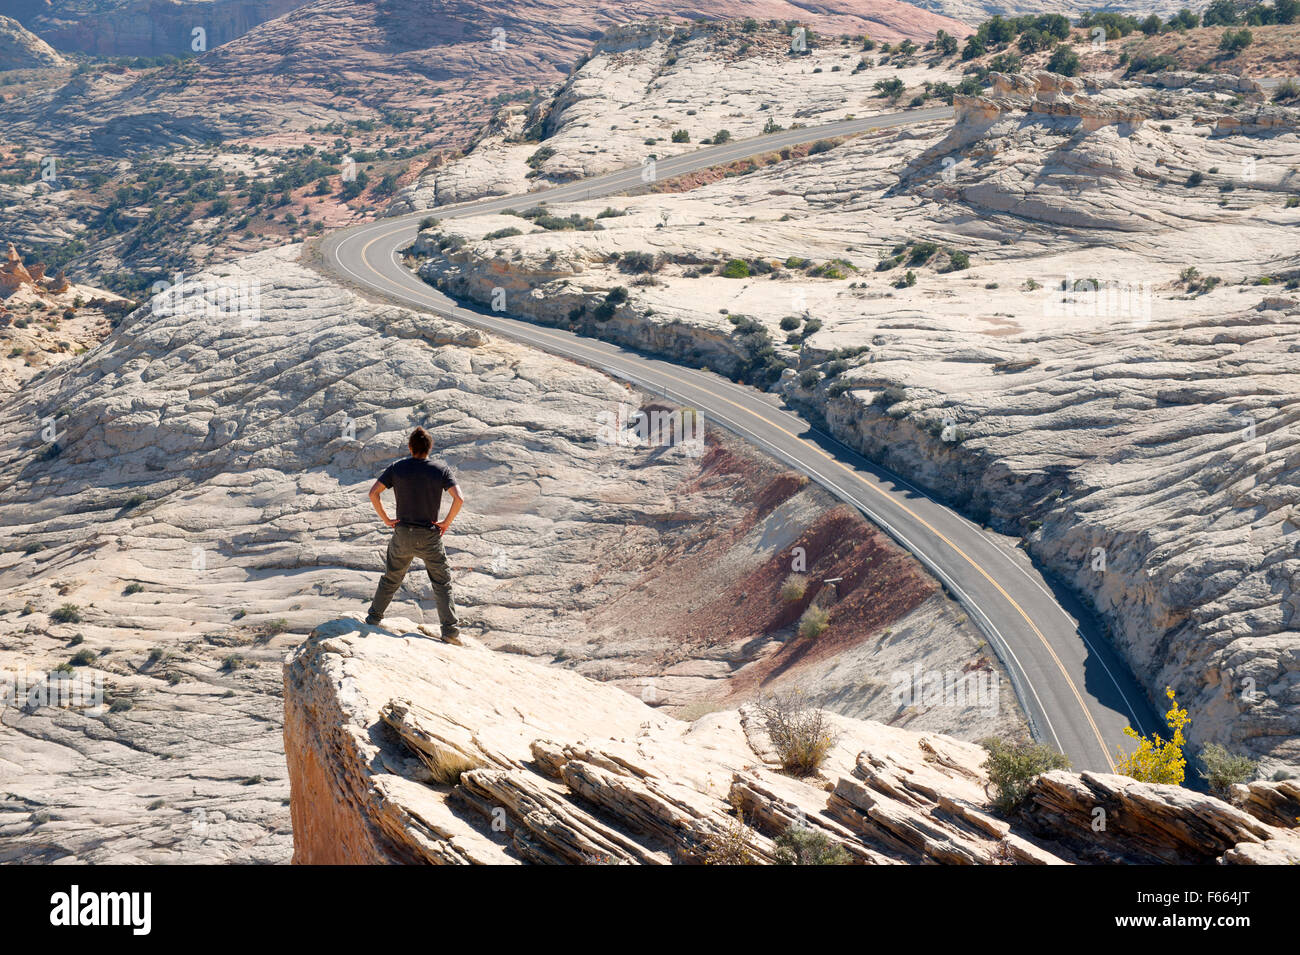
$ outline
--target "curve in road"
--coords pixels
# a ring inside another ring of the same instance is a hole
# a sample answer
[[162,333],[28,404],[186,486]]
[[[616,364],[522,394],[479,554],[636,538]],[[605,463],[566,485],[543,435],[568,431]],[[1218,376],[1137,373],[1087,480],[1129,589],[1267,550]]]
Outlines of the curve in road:
[[[394,303],[428,311],[585,364],[699,410],[705,416],[811,477],[884,529],[940,579],[984,632],[1003,663],[1036,737],[1068,755],[1077,770],[1114,771],[1113,755],[1129,724],[1144,733],[1159,726],[1144,692],[1088,612],[1071,594],[1036,569],[1024,554],[892,472],[873,463],[780,406],[774,397],[714,374],[655,358],[602,340],[462,306],[423,282],[402,264],[399,252],[414,241],[426,210],[329,233],[319,245],[326,269],[346,282]],[[661,179],[812,140],[943,119],[953,115],[950,106],[906,111],[766,135],[657,160],[656,176]],[[642,168],[635,167],[540,191],[437,208],[441,219],[506,210],[526,201],[533,204],[593,198],[643,187]]]

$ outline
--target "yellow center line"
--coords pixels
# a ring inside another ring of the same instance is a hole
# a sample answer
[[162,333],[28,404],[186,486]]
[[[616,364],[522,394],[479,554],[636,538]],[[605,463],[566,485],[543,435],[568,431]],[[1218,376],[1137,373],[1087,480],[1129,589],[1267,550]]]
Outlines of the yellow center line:
[[[1104,739],[1081,694],[1044,634],[1020,605],[980,564],[940,531],[905,504],[892,497],[874,482],[821,448],[744,405],[701,385],[660,370],[660,374],[689,388],[694,388],[759,420],[807,448],[816,452],[911,517],[949,547],[984,577],[1024,620],[1038,638],[1054,662],[1079,705],[1097,740],[1111,772],[1115,772],[1116,768]],[[608,357],[582,343],[581,339],[567,340],[539,326],[530,325],[536,334],[570,348],[576,346],[590,357],[603,360]],[[369,261],[367,254],[374,243],[388,236],[380,235],[368,241],[362,249],[361,258],[366,267],[381,280],[386,279]],[[399,291],[409,294],[409,290],[396,286]]]

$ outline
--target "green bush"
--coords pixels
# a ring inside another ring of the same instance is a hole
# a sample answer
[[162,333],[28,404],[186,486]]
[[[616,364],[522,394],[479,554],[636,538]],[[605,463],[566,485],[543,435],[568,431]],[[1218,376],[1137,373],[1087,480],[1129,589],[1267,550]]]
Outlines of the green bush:
[[799,574],[791,574],[786,579],[782,586],[780,593],[781,599],[787,603],[793,603],[802,599],[806,592],[808,580],[806,576]]
[[671,140],[674,143],[686,143],[690,141],[690,136],[689,131],[682,129],[678,129],[672,133]]
[[804,612],[799,621],[798,630],[800,637],[811,639],[820,636],[827,628],[829,624],[829,615],[826,610],[818,606],[809,606]]
[[516,236],[523,234],[521,230],[515,227],[506,227],[489,233],[484,236],[484,239],[489,241],[504,238]]
[[82,618],[77,605],[70,603],[65,603],[50,614],[51,620],[60,623],[74,623],[81,622]]
[[720,273],[722,277],[729,278],[744,278],[750,276],[750,268],[748,263],[741,259],[733,258],[727,262]]
[[783,865],[848,865],[852,859],[842,845],[832,841],[824,831],[804,826],[791,826],[774,840],[776,848],[774,858],[777,863]]
[[641,251],[635,251],[624,254],[619,261],[619,267],[622,271],[635,274],[653,273],[660,268],[660,260],[655,253]]
[[1070,768],[1070,761],[1066,756],[1047,746],[1029,741],[1009,742],[992,736],[980,742],[989,754],[983,765],[989,776],[989,785],[993,787],[993,804],[1002,812],[1009,813],[1018,807],[1026,796],[1030,782],[1037,776],[1053,770]]
[[1052,72],[1071,77],[1076,76],[1080,67],[1080,59],[1073,47],[1062,42],[1056,46],[1047,64],[1047,69]]
[[779,325],[781,330],[789,332],[797,329],[800,325],[802,320],[797,316],[791,315],[787,315],[780,320]]
[[1220,50],[1229,55],[1235,55],[1250,46],[1253,41],[1253,35],[1249,29],[1244,28],[1238,31],[1226,30],[1222,35],[1219,46]]
[[1245,756],[1232,754],[1225,747],[1211,742],[1203,748],[1200,757],[1203,768],[1200,772],[1201,777],[1206,780],[1212,792],[1222,798],[1226,798],[1232,785],[1246,783],[1255,777],[1258,767],[1257,763]]

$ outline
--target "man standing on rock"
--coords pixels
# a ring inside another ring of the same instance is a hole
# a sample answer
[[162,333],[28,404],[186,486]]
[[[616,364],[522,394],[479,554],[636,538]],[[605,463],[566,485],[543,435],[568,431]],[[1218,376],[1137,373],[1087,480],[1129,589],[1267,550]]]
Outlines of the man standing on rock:
[[[412,456],[390,465],[370,488],[369,497],[376,512],[386,525],[395,529],[387,549],[386,570],[379,583],[366,619],[367,624],[376,625],[380,623],[389,604],[403,581],[411,561],[418,556],[423,560],[431,583],[444,641],[459,644],[459,624],[451,588],[451,576],[442,540],[464,503],[464,499],[452,473],[446,465],[428,460],[432,444],[431,435],[418,426],[407,441]],[[387,487],[395,490],[397,519],[388,518],[380,497]],[[440,522],[438,518],[443,490],[450,492],[452,500],[447,516]]]

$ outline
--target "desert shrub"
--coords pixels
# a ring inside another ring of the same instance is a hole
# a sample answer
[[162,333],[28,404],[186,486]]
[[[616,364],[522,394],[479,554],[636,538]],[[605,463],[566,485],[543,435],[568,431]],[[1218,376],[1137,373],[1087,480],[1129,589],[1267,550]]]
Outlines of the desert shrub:
[[802,338],[805,340],[820,330],[823,326],[822,320],[815,318],[807,318],[804,323],[804,327],[802,333]]
[[521,235],[523,231],[515,227],[506,227],[489,233],[484,236],[484,240],[493,240]]
[[906,274],[894,283],[895,288],[913,287],[916,283],[916,274],[909,269]]
[[895,101],[900,98],[905,89],[904,81],[897,77],[888,79],[883,79],[876,82],[874,86],[879,96]]
[[801,388],[808,389],[814,388],[818,384],[822,377],[819,371],[815,369],[805,369],[799,376],[799,383]]
[[938,247],[935,243],[926,241],[913,244],[907,259],[907,264],[912,265],[923,265],[938,252]]
[[1170,784],[1181,784],[1185,776],[1186,760],[1182,749],[1185,744],[1184,729],[1189,721],[1188,712],[1177,705],[1173,689],[1167,686],[1166,693],[1172,707],[1165,715],[1165,720],[1173,735],[1167,741],[1155,732],[1149,739],[1139,734],[1130,726],[1125,726],[1124,734],[1138,743],[1137,747],[1132,754],[1121,753],[1116,769],[1119,773],[1144,782]]
[[727,278],[742,278],[750,276],[750,268],[748,263],[741,259],[733,258],[728,261],[724,266],[721,272],[721,276]]
[[1065,43],[1061,43],[1056,46],[1047,64],[1047,69],[1052,72],[1071,77],[1077,75],[1080,67],[1080,59],[1073,47]]
[[776,848],[774,855],[776,862],[783,865],[850,865],[850,856],[843,846],[835,842],[823,831],[804,826],[791,826],[774,840]]
[[990,71],[1006,73],[1016,73],[1021,71],[1023,67],[1023,61],[1020,55],[1010,52],[1005,52],[994,56],[989,62]]
[[780,320],[779,325],[782,331],[792,331],[798,328],[801,323],[801,319],[797,316],[791,315],[787,315]]
[[123,592],[126,595],[131,595],[142,592],[144,589],[143,585],[137,582],[133,582],[126,587]]
[[806,592],[808,580],[805,575],[791,574],[786,579],[781,588],[780,595],[782,600],[788,603],[793,603],[802,599]]
[[1199,773],[1207,782],[1212,792],[1222,798],[1226,798],[1232,785],[1245,783],[1253,779],[1257,771],[1258,764],[1246,756],[1230,753],[1225,747],[1211,742],[1205,746],[1200,755],[1203,768]]
[[820,606],[810,606],[804,612],[799,621],[798,631],[800,636],[806,638],[815,638],[825,631],[829,624],[829,613]]
[[545,214],[532,219],[535,224],[548,231],[596,231],[602,229],[592,218],[580,216],[577,212],[564,217]]
[[1049,747],[1030,741],[1010,742],[993,736],[980,741],[988,755],[982,766],[988,774],[993,803],[1001,812],[1009,813],[1019,806],[1026,796],[1030,782],[1038,775],[1054,770],[1070,768],[1069,758]]
[[600,322],[608,321],[615,313],[618,306],[624,304],[628,298],[628,293],[626,287],[618,286],[611,289],[606,295],[604,299],[593,308],[593,317]]
[[1238,31],[1228,30],[1223,32],[1218,48],[1227,55],[1235,55],[1249,46],[1253,41],[1253,35],[1249,29],[1244,28]]
[[534,170],[538,170],[543,163],[556,154],[553,147],[543,146],[530,155],[526,161],[527,165]]
[[968,269],[970,265],[970,257],[968,253],[960,250],[949,250],[948,254],[949,258],[949,262],[948,267],[943,271],[956,271]]
[[721,129],[715,134],[712,140],[713,144],[723,144],[731,140],[731,135],[729,131],[725,129]]
[[651,273],[657,271],[660,267],[660,260],[655,253],[640,251],[633,251],[623,255],[619,263],[619,269],[625,272],[636,274]]
[[757,704],[759,715],[784,769],[795,776],[806,776],[817,772],[838,739],[838,735],[821,709],[810,706],[801,691],[792,691],[767,697]]
[[607,207],[596,215],[596,219],[600,219],[624,216],[628,214],[626,210],[619,210],[612,207]]
[[287,620],[283,618],[278,618],[265,624],[262,631],[268,636],[275,636],[288,630],[289,625]]
[[82,618],[77,605],[70,603],[65,603],[50,614],[51,620],[60,623],[74,623],[81,622]]
[[683,129],[679,129],[672,132],[671,141],[674,143],[686,143],[690,141],[690,136],[689,131]]
[[751,848],[749,829],[741,818],[736,817],[732,819],[725,828],[708,833],[704,838],[704,849],[703,860],[705,865],[756,865],[757,861]]
[[1131,59],[1126,68],[1125,77],[1140,73],[1154,73],[1178,68],[1178,61],[1169,54],[1155,54],[1139,53]]
[[1281,82],[1274,91],[1273,97],[1274,101],[1282,102],[1294,99],[1300,96],[1300,87],[1294,80],[1288,79]]
[[92,650],[83,648],[76,653],[70,660],[71,665],[76,666],[85,666],[89,665],[95,661],[96,656]]
[[837,145],[835,141],[827,139],[822,139],[813,143],[809,150],[809,155],[817,155],[832,150]]
[[222,661],[221,670],[229,672],[242,668],[245,664],[245,658],[238,654],[232,654],[225,657]]

